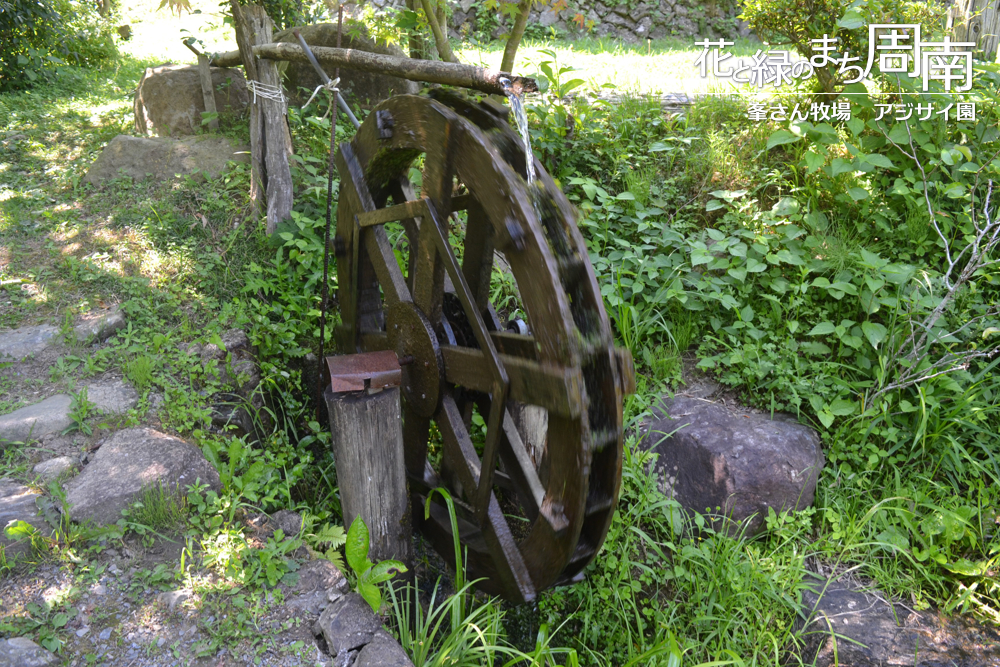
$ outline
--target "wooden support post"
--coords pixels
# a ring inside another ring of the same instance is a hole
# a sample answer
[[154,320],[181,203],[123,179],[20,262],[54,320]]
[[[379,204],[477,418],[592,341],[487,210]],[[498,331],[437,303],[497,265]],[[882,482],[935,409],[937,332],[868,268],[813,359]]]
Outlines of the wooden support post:
[[219,127],[215,102],[214,88],[209,63],[209,58],[203,54],[198,54],[198,65],[199,75],[205,108],[206,113],[211,115],[208,124],[209,129],[213,131],[218,131]]
[[258,175],[253,179],[258,189],[251,188],[251,199],[256,201],[262,188],[267,195],[267,216],[266,231],[270,236],[280,222],[290,217],[293,200],[292,182],[289,163],[292,152],[292,146],[286,118],[286,103],[282,93],[280,76],[274,61],[257,60],[253,50],[255,46],[270,43],[272,39],[273,25],[265,10],[259,5],[240,6],[237,0],[231,0],[240,58],[246,69],[248,84],[257,86],[258,90],[251,94],[251,167]]
[[1000,56],[1000,7],[992,0],[956,0],[948,10],[947,30],[952,33],[954,41],[977,43],[973,49],[974,57],[993,62]]
[[397,386],[373,392],[370,388],[359,392],[340,393],[326,392],[325,397],[329,413],[333,450],[345,527],[349,527],[356,516],[361,516],[370,530],[370,558],[374,561],[393,559],[412,565],[412,549],[409,499],[404,467],[400,391]]

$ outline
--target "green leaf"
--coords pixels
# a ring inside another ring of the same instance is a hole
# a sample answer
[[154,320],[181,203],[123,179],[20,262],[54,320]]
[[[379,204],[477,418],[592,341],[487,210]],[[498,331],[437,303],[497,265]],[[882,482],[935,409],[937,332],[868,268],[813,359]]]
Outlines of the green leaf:
[[893,125],[887,136],[891,141],[904,146],[908,145],[910,141],[910,136],[905,123],[898,123]]
[[362,597],[371,607],[376,614],[381,606],[382,596],[378,586],[368,581],[360,581],[358,585],[358,592]]
[[865,199],[869,197],[869,193],[866,189],[858,187],[853,187],[848,190],[849,196],[855,201],[859,201]]
[[893,169],[895,166],[893,162],[887,157],[881,154],[876,153],[863,156],[864,161],[877,167],[888,169]]
[[861,328],[872,347],[877,350],[880,343],[884,341],[887,335],[887,331],[886,327],[880,324],[866,321],[867,322],[862,323]]
[[746,267],[748,272],[753,273],[757,273],[765,271],[767,268],[767,264],[756,259],[752,258],[748,258]]
[[845,160],[844,158],[836,158],[831,162],[830,169],[830,173],[831,177],[835,177],[841,174],[851,172],[855,170],[852,161]]
[[359,575],[368,570],[372,564],[368,561],[369,543],[369,531],[359,514],[352,523],[347,534],[346,549],[346,556],[349,566]]
[[714,199],[707,202],[705,210],[708,212],[720,209],[725,208],[725,203],[717,199]]
[[775,146],[791,143],[798,141],[802,138],[786,130],[778,130],[769,137],[767,143],[767,149],[771,149]]
[[854,136],[858,136],[862,132],[864,128],[864,122],[859,118],[853,117],[845,123]]
[[386,560],[374,565],[365,575],[365,580],[377,584],[389,580],[398,573],[403,573],[407,571],[406,567],[402,562],[394,560]]
[[866,25],[866,20],[862,14],[854,10],[850,10],[839,20],[837,22],[837,26],[850,30],[854,30],[862,27]]
[[803,157],[803,162],[810,171],[816,171],[825,163],[825,156],[816,153],[811,150],[805,153]]
[[798,202],[793,197],[782,197],[771,209],[772,214],[776,216],[782,217],[798,213],[800,206]]
[[816,415],[825,428],[829,428],[832,424],[835,419],[834,415],[830,414],[827,410],[822,410]]
[[831,322],[827,321],[826,322],[822,322],[814,326],[812,330],[809,331],[807,335],[813,336],[822,335],[828,335],[834,333],[836,329],[835,325]]

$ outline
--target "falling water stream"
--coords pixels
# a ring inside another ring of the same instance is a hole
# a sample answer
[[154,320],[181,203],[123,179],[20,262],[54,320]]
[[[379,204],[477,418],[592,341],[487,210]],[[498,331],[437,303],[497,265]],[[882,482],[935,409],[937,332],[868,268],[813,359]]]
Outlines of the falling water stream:
[[527,119],[522,99],[514,90],[509,79],[501,78],[500,82],[509,101],[523,144],[526,163],[526,179],[530,190],[534,191],[535,171],[533,152],[531,146]]

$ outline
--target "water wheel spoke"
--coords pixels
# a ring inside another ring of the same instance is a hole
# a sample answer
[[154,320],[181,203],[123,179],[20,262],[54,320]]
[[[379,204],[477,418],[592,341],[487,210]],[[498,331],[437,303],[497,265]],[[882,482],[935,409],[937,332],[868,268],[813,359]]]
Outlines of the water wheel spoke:
[[398,264],[384,227],[379,227],[368,229],[362,229],[361,233],[364,240],[365,246],[382,290],[387,306],[403,301],[412,301],[410,289],[404,276]]
[[462,271],[477,309],[481,313],[485,311],[489,305],[490,285],[494,254],[493,229],[481,205],[472,200],[468,206]]
[[[497,572],[506,590],[518,590],[525,602],[535,597],[535,590],[528,570],[510,530],[509,526],[492,489],[488,489],[486,510],[480,519],[480,511],[476,507],[476,512],[483,538],[497,568]],[[452,396],[446,393],[442,398],[436,421],[441,431],[446,453],[452,462],[462,462],[455,469],[463,488],[472,491],[477,489],[482,478],[480,464],[474,445],[465,428],[460,409]]]

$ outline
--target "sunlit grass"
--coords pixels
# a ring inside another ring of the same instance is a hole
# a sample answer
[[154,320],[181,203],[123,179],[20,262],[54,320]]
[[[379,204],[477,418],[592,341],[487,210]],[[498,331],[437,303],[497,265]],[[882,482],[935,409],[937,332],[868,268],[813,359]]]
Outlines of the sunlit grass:
[[[619,89],[647,93],[673,93],[702,94],[722,90],[728,92],[729,82],[712,77],[702,78],[695,61],[701,48],[694,45],[695,39],[670,38],[637,45],[631,45],[608,39],[591,39],[575,41],[526,41],[519,49],[514,69],[516,73],[529,74],[538,71],[538,63],[552,58],[540,51],[550,49],[556,52],[559,66],[567,65],[578,69],[570,76],[583,79],[595,89],[609,82]],[[484,46],[466,45],[459,49],[460,57],[469,63],[494,68],[499,67],[503,52],[503,43],[495,42]],[[756,40],[739,39],[735,45],[727,50],[736,56],[750,56],[764,46]]]

